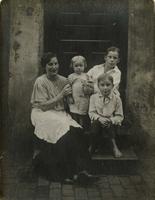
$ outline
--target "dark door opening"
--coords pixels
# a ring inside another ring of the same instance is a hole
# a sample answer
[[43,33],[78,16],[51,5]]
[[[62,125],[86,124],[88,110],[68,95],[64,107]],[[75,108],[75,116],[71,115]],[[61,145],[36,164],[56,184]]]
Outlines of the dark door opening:
[[9,120],[8,113],[8,91],[9,71],[9,65],[10,37],[10,1],[5,0],[7,1],[2,1],[0,5],[0,153],[5,148],[7,147],[3,144],[11,137],[9,137],[8,128],[8,118]]
[[59,58],[60,64],[60,74],[67,76],[70,72],[69,66],[70,64],[70,60],[74,55],[81,54],[86,57],[88,65],[88,69],[97,64],[103,63],[104,59],[104,55],[107,48],[111,46],[116,46],[120,48],[120,60],[119,67],[122,73],[122,77],[120,89],[124,100],[125,94],[126,83],[127,63],[127,52],[128,30],[128,0],[84,0],[86,1],[78,0],[45,0],[44,8],[45,12],[44,19],[44,51],[51,51],[56,52]]

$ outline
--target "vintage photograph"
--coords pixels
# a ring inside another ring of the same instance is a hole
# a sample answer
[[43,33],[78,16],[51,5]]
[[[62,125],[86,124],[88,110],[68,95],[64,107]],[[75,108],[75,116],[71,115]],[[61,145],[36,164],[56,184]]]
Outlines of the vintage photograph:
[[0,0],[0,7],[0,200],[155,200],[155,82],[155,0]]

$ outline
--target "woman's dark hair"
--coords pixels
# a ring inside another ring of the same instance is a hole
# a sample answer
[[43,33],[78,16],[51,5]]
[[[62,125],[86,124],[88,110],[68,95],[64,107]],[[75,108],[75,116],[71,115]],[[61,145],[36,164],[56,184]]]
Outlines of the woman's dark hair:
[[50,62],[51,58],[56,57],[58,56],[56,54],[51,52],[46,52],[48,53],[44,53],[41,59],[41,64],[44,69],[45,69],[46,65],[46,64]]
[[100,81],[103,81],[107,79],[112,83],[113,86],[113,77],[107,73],[104,73],[100,75],[97,80],[98,84],[99,84]]

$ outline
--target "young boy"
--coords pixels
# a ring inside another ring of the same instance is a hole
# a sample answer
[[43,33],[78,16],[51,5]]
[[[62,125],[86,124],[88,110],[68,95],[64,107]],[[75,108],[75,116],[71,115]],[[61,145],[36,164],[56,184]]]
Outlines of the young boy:
[[119,89],[119,85],[121,78],[121,72],[118,68],[117,65],[119,62],[119,54],[120,50],[116,47],[111,47],[107,49],[105,57],[104,56],[105,63],[98,65],[95,66],[89,70],[87,74],[91,77],[94,82],[94,88],[95,92],[99,91],[97,84],[97,79],[101,74],[106,73],[110,74],[113,78],[114,89],[113,87],[113,89],[116,94],[119,94],[118,89]]
[[99,91],[90,97],[89,114],[92,124],[91,123],[90,146],[90,153],[94,153],[97,148],[98,142],[102,140],[101,139],[103,134],[108,136],[110,139],[112,143],[113,152],[115,157],[121,157],[122,155],[116,143],[115,138],[117,127],[120,126],[123,119],[123,115],[122,102],[119,96],[114,93],[113,90],[114,85],[113,82],[113,77],[107,73],[104,73],[99,76],[97,80]]

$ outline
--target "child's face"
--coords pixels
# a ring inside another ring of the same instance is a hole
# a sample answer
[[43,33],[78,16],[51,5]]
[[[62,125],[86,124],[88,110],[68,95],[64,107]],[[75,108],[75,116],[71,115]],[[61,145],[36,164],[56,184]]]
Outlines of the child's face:
[[117,51],[109,51],[107,55],[105,57],[105,61],[106,65],[110,67],[110,68],[114,68],[117,64],[119,61],[119,55]]
[[99,89],[102,95],[105,96],[109,96],[110,92],[111,93],[113,86],[112,82],[108,79],[104,79],[106,80],[101,80],[98,84]]
[[75,61],[73,64],[73,69],[76,74],[82,74],[80,73],[84,72],[84,67],[85,69],[84,62],[79,60],[80,61]]
[[49,63],[46,64],[46,72],[49,77],[53,77],[53,76],[57,75],[59,67],[59,65],[58,61],[56,57],[54,57],[50,59]]

